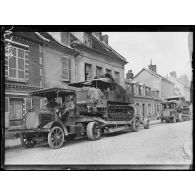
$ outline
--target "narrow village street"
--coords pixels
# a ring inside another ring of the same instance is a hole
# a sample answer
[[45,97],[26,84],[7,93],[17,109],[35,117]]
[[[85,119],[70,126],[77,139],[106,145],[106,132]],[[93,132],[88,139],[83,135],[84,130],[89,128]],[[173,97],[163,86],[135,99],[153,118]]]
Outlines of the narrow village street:
[[82,138],[65,143],[62,148],[53,150],[48,145],[36,147],[31,149],[25,149],[21,147],[16,149],[9,149],[5,151],[5,165],[13,165],[32,164],[32,165],[41,164],[111,164],[170,164],[174,165],[179,164],[183,164],[188,165],[192,163],[192,121],[184,121],[186,122],[172,123],[167,123],[151,125],[150,129],[146,129],[140,128],[139,132],[117,133],[104,136],[99,141],[90,141],[86,138]]

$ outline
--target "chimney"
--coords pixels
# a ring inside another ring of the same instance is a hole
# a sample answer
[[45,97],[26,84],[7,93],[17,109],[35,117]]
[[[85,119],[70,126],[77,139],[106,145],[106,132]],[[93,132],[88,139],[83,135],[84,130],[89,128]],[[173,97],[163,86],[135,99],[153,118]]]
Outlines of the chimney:
[[102,41],[106,43],[107,45],[108,43],[108,35],[106,34],[104,35],[102,35]]
[[94,32],[95,35],[101,40],[102,40],[102,32]]
[[70,32],[61,32],[61,43],[65,45],[70,45]]
[[152,58],[149,66],[148,64],[148,68],[152,71],[156,73],[157,73],[156,69],[156,65],[152,65]]
[[149,65],[148,64],[148,68],[154,72],[157,73],[156,69],[156,65],[151,65],[153,64]]
[[126,74],[126,79],[133,79],[134,75],[132,72],[132,70],[128,70],[128,72]]
[[176,78],[177,76],[176,75],[176,71],[172,71],[171,73],[170,71],[170,76]]

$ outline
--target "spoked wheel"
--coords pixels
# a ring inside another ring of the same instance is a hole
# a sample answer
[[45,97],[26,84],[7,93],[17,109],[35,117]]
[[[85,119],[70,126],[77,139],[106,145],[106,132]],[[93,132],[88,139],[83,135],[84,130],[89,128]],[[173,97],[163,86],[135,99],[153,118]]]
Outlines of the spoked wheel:
[[139,122],[137,118],[133,121],[132,128],[132,129],[135,133],[136,132],[138,131],[139,123]]
[[61,147],[63,145],[64,139],[64,133],[62,129],[63,128],[61,128],[58,126],[54,126],[50,131],[48,135],[48,142],[49,146],[53,149],[57,149]]
[[100,139],[101,135],[101,128],[99,123],[97,122],[90,122],[87,126],[87,136],[89,139],[94,141]]
[[29,133],[28,134],[26,133],[22,133],[21,135],[20,133],[20,138],[22,146],[25,148],[30,148],[34,147],[34,146],[36,143],[37,142],[33,140],[33,136],[34,138],[33,134]]

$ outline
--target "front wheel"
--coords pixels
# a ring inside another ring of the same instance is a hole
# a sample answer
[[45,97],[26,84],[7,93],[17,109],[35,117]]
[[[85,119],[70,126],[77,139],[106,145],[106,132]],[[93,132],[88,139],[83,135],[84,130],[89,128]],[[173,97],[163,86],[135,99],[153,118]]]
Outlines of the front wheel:
[[89,124],[88,122],[87,129],[87,133],[86,131],[87,135],[87,136],[89,139],[94,141],[99,139],[101,136],[101,131],[100,124],[97,122],[90,122]]
[[64,133],[62,129],[63,128],[61,128],[58,126],[54,126],[50,131],[48,135],[48,142],[49,146],[53,149],[57,149],[61,147],[63,145],[64,139]]
[[139,124],[139,120],[136,118],[133,122],[132,126],[132,130],[135,132],[139,131],[138,130]]

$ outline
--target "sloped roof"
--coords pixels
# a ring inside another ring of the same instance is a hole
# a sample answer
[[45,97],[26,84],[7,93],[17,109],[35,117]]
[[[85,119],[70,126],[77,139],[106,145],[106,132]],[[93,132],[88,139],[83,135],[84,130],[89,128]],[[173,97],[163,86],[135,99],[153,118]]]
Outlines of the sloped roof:
[[74,39],[74,44],[75,46],[79,45],[85,47],[89,49],[91,49],[97,52],[101,52],[102,54],[107,55],[113,58],[117,59],[121,61],[123,61],[124,64],[128,63],[124,57],[122,56],[107,44],[102,41],[93,33],[92,34],[91,38],[92,40],[92,47],[90,47],[84,44],[75,36],[73,35],[75,34],[70,34],[74,37],[75,41]]
[[167,79],[159,74],[157,74],[157,73],[146,68],[142,68],[142,70],[137,73],[134,77],[135,78],[142,72],[145,70],[146,71],[156,77],[159,78],[163,79],[171,83],[173,83],[173,82]]

